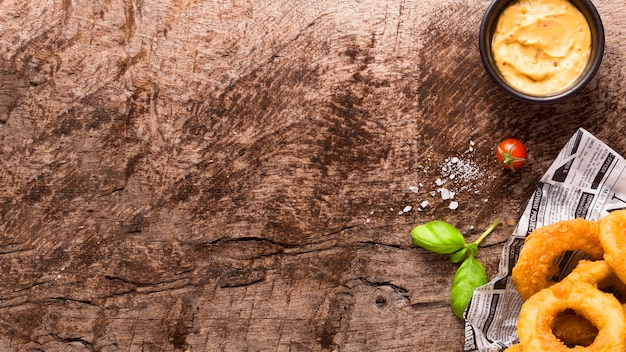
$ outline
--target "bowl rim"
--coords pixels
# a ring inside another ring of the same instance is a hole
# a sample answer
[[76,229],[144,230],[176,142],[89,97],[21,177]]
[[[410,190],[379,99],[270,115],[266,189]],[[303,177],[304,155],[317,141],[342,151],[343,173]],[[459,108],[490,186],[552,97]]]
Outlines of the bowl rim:
[[479,33],[479,49],[482,63],[490,77],[504,90],[510,95],[522,101],[533,104],[551,104],[556,103],[576,94],[581,90],[592,80],[600,66],[603,57],[605,45],[605,36],[603,24],[600,16],[596,8],[590,0],[567,0],[579,9],[588,22],[592,37],[592,44],[591,55],[585,69],[572,86],[564,90],[553,94],[541,96],[532,95],[524,93],[514,88],[504,79],[495,65],[491,49],[491,41],[497,21],[501,13],[508,5],[517,0],[492,0],[490,4],[486,10],[481,22]]

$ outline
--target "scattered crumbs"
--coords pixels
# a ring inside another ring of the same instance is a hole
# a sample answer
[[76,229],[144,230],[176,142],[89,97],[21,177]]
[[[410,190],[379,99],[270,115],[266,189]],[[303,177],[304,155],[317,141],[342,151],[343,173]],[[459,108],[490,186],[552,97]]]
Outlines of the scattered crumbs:
[[453,210],[457,209],[459,205],[458,202],[454,201],[452,201],[449,205],[449,209]]

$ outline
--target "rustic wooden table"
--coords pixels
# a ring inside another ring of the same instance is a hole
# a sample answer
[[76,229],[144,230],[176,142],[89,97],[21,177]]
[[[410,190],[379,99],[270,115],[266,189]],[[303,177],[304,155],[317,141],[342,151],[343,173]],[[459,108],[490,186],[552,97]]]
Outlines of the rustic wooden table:
[[[482,68],[477,47],[478,27],[488,0],[359,1],[41,0],[0,0],[0,351],[461,351],[464,325],[450,310],[447,297],[455,268],[447,259],[415,247],[409,238],[412,226],[439,218],[458,226],[470,240],[477,237],[496,217],[504,222],[484,243],[478,257],[494,277],[502,248],[542,173],[578,127],[584,127],[622,154],[626,153],[625,4],[617,0],[595,1],[605,25],[607,46],[599,74],[583,92],[568,102],[550,106],[532,106],[513,100],[496,87]],[[505,172],[493,161],[494,147],[500,139],[511,136],[525,140],[531,161],[518,173]],[[459,208],[451,210],[440,189],[452,191]]]

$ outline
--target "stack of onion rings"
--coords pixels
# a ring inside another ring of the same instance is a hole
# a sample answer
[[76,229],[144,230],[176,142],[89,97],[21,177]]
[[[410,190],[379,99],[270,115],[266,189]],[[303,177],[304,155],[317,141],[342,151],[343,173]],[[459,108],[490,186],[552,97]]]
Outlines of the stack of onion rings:
[[[626,352],[626,310],[623,302],[626,298],[626,224],[626,210],[617,210],[596,222],[579,219],[563,221],[536,229],[528,236],[512,274],[514,285],[524,299],[517,325],[519,343],[507,348],[506,352],[566,351],[599,351]],[[580,260],[575,269],[560,281],[553,279],[561,274],[555,260],[565,252],[576,250],[584,251],[592,260]]]

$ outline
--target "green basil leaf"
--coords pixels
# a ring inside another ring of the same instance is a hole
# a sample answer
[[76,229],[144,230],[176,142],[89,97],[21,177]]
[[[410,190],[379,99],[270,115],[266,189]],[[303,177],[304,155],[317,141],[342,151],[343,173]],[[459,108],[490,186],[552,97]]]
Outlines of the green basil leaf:
[[443,221],[433,221],[426,224],[420,225],[414,228],[411,233],[414,244],[432,252],[440,254],[450,254],[458,251],[466,247],[465,239],[461,233],[453,226]]
[[472,298],[474,290],[478,287],[487,283],[488,281],[485,269],[479,261],[472,255],[471,255],[461,264],[456,273],[453,282],[450,295],[450,304],[455,315],[461,319],[463,319],[463,314]]
[[458,251],[451,254],[450,257],[450,261],[453,263],[459,263],[463,261],[468,257],[471,256],[476,256],[476,255],[478,251],[478,245],[475,243],[471,243],[466,245],[466,247]]
[[450,255],[450,261],[453,263],[458,263],[464,260],[469,254],[469,246],[451,254]]
[[472,243],[467,245],[468,248],[470,253],[470,256],[476,256],[478,251],[478,244],[474,243]]

